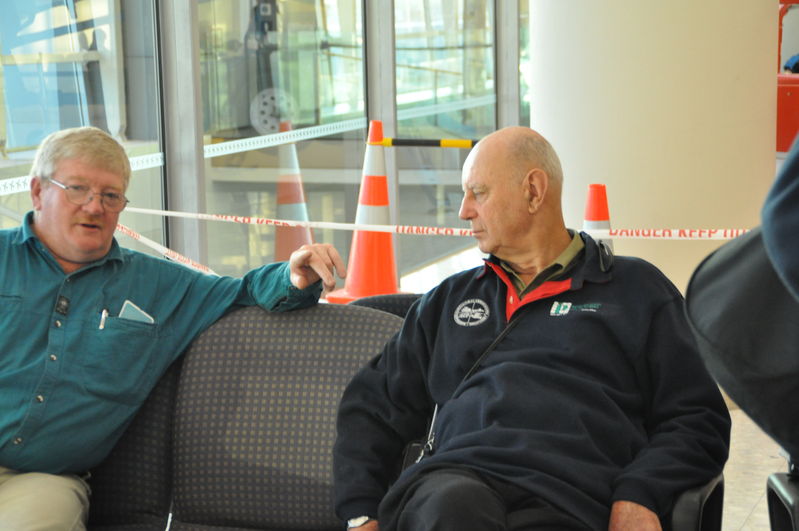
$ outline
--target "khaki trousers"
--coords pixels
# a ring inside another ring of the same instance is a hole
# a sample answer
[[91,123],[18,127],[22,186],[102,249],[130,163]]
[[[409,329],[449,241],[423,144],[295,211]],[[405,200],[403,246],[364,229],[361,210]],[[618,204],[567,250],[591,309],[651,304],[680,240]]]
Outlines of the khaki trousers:
[[88,514],[90,489],[86,482],[76,475],[57,475],[41,473],[21,473],[0,466],[0,531],[84,531]]

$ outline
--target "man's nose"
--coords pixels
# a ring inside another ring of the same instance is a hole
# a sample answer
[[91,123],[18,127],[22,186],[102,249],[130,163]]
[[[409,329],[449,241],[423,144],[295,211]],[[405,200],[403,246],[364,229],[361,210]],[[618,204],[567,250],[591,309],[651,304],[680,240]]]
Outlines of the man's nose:
[[88,202],[83,205],[83,209],[90,213],[97,214],[104,212],[105,208],[102,202],[102,194],[92,194]]
[[461,203],[458,214],[460,219],[466,220],[470,219],[474,217],[474,211],[470,204],[469,200],[465,196]]

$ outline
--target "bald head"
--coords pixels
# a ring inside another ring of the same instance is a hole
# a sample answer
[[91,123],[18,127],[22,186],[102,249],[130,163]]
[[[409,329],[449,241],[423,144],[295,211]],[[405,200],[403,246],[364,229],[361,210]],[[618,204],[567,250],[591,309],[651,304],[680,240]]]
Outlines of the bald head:
[[[508,127],[495,132],[482,139],[469,154],[463,166],[462,181],[464,196],[459,214],[461,218],[470,221],[474,235],[481,250],[510,261],[515,257],[528,256],[531,249],[540,249],[554,240],[554,247],[560,247],[564,236],[569,240],[563,221],[561,206],[562,172],[559,160],[553,148],[543,136],[527,127]],[[549,259],[549,252],[543,255]]]
[[533,169],[538,168],[544,171],[553,185],[560,189],[563,182],[563,174],[559,158],[553,147],[542,135],[530,128],[522,126],[513,126],[501,129],[484,137],[475,147],[470,156],[484,158],[494,167],[503,167],[509,177],[522,178]]

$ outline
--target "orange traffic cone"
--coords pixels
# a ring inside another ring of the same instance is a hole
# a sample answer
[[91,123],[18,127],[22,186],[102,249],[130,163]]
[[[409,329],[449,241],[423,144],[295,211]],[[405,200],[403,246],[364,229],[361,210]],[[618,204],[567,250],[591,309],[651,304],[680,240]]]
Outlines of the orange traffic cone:
[[[610,224],[608,204],[605,184],[590,184],[589,187],[583,222],[583,230],[590,233],[593,230],[610,230]],[[611,239],[597,239],[603,242],[613,251],[613,244]]]
[[[277,184],[277,219],[300,221],[309,221],[296,151],[294,143],[279,145],[279,156],[280,172]],[[313,243],[313,237],[310,229],[306,227],[276,227],[275,232],[275,261],[287,261],[293,251],[305,244]],[[290,122],[285,121],[280,123],[280,132],[291,131]]]
[[[332,292],[327,295],[328,302],[343,304],[362,297],[374,295],[398,293],[398,285],[392,234],[388,233],[364,231],[354,231],[349,258],[348,269],[344,288]],[[372,120],[370,124],[355,224],[390,225],[388,194],[388,186],[382,142],[383,138],[382,121]]]

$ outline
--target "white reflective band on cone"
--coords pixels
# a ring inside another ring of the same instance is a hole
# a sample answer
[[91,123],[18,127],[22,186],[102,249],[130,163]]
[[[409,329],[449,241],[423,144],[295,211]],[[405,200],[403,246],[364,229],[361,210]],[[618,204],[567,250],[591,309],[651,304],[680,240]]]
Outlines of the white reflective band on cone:
[[382,146],[367,144],[365,154],[362,175],[382,176],[386,176],[386,170],[384,150]]
[[293,144],[284,146],[280,146],[279,159],[280,166],[279,170],[281,174],[299,174],[299,165],[296,150]]
[[355,223],[362,225],[389,225],[389,210],[387,206],[380,206],[358,205],[356,215]]

